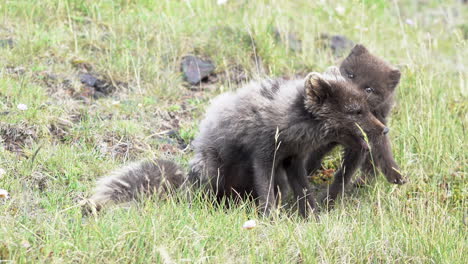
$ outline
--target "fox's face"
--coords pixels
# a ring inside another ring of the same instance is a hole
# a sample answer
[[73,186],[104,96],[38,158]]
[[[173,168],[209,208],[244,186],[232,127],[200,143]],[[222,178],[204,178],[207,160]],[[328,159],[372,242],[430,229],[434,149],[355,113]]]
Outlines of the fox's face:
[[351,51],[347,58],[340,64],[339,71],[343,77],[357,85],[358,89],[364,91],[367,95],[367,101],[372,111],[376,111],[391,98],[394,91],[400,80],[401,75],[400,71],[381,59],[373,55],[362,45],[357,44]]
[[367,96],[365,92],[357,89],[353,83],[338,75],[333,77],[319,74],[314,72],[309,74],[305,80],[305,105],[310,114],[323,123],[323,127],[329,135],[332,135],[336,141],[347,146],[356,147],[367,149],[368,147],[365,139],[365,135],[372,140],[381,136],[388,132],[388,128],[377,119],[371,112],[367,102]]

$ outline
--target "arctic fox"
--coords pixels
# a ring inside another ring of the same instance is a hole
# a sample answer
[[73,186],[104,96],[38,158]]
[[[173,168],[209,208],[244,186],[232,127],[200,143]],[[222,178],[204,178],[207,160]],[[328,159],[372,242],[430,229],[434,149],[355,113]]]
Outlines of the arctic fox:
[[[385,124],[392,108],[394,91],[400,80],[401,75],[400,71],[383,60],[372,54],[362,45],[358,44],[353,48],[348,56],[341,64],[338,71],[336,68],[330,68],[329,74],[341,75],[367,94],[367,102],[373,115],[380,121]],[[389,182],[397,184],[404,184],[405,180],[401,174],[399,168],[392,155],[389,136],[385,136],[373,144],[372,153],[363,153],[358,149],[345,148],[342,168],[335,173],[335,179],[329,189],[328,195],[323,198],[330,200],[335,200],[338,194],[350,180],[355,171],[361,166],[364,174],[358,183],[365,181],[367,177],[375,175],[375,167],[379,168],[385,176]],[[308,158],[306,167],[309,174],[320,168],[322,157],[337,145],[337,141],[327,145],[324,145],[310,154]]]
[[366,93],[339,75],[324,75],[312,72],[305,79],[295,80],[267,80],[259,82],[253,82],[236,92],[224,93],[214,99],[206,114],[205,118],[201,123],[199,133],[193,143],[195,155],[190,162],[189,180],[207,188],[218,197],[231,196],[251,192],[257,198],[264,213],[268,214],[276,206],[275,193],[275,182],[285,175],[298,201],[300,214],[306,216],[309,209],[315,209],[315,203],[309,183],[306,177],[305,160],[310,153],[335,141],[354,150],[358,149],[364,153],[369,149],[364,137],[363,131],[373,143],[389,131],[369,110]]
[[235,92],[223,93],[213,100],[200,126],[200,130],[193,143],[194,149],[194,156],[190,162],[190,171],[188,177],[174,163],[160,160],[139,162],[116,172],[100,180],[94,194],[89,200],[99,209],[107,203],[125,201],[137,198],[141,195],[153,192],[165,194],[172,189],[184,188],[187,179],[192,186],[205,188],[217,197],[242,195],[250,193],[257,198],[264,214],[268,215],[276,206],[276,200],[274,186],[282,179],[287,179],[298,202],[299,212],[305,217],[315,206],[315,201],[306,175],[305,160],[309,154],[322,147],[335,142],[364,153],[368,151],[368,142],[377,141],[389,131],[369,110],[366,93],[357,88],[353,83],[336,74],[321,74],[312,72],[305,79],[291,80],[267,80],[251,83]]

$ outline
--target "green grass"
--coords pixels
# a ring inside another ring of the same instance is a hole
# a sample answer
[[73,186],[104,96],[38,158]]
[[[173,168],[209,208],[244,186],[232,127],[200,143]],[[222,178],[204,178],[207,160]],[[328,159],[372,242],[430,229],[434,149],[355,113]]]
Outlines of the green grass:
[[[0,176],[0,188],[8,190],[12,199],[0,201],[0,262],[13,263],[289,263],[467,263],[468,243],[468,156],[466,138],[468,124],[467,43],[468,6],[455,1],[370,1],[333,1],[333,5],[318,1],[264,0],[260,1],[232,0],[218,7],[215,0],[179,1],[44,0],[40,1],[3,1],[0,5],[0,39],[13,39],[14,46],[0,45],[0,131],[15,131],[16,152],[11,151],[11,142],[4,138],[0,153],[0,166],[6,173]],[[96,178],[128,161],[154,156],[173,159],[185,166],[192,155],[190,150],[183,150],[176,139],[165,136],[162,132],[172,130],[177,132],[183,142],[189,143],[197,132],[197,126],[210,99],[220,92],[237,89],[236,69],[242,69],[249,78],[260,76],[289,76],[310,71],[321,71],[337,62],[328,49],[323,48],[318,40],[323,32],[346,35],[402,69],[402,79],[397,91],[397,101],[390,124],[394,155],[410,182],[403,186],[390,185],[380,176],[375,185],[344,195],[334,210],[321,213],[318,221],[302,219],[294,214],[283,213],[276,218],[268,220],[259,219],[253,204],[248,202],[226,208],[216,208],[199,198],[190,206],[184,198],[165,201],[148,201],[125,208],[110,208],[97,217],[83,218],[77,202],[90,195]],[[210,58],[215,63],[219,81],[199,89],[187,89],[180,72],[180,60],[187,53]],[[84,92],[76,76],[86,65],[111,81],[123,83],[115,93],[98,100],[75,100],[68,94]],[[273,28],[293,33],[302,40],[302,51],[295,52],[274,38]],[[252,230],[241,229],[243,221],[257,218],[259,226]],[[28,110],[17,109],[17,104],[27,104]],[[49,79],[48,74],[55,74],[56,80]],[[64,80],[71,80],[65,88]]]

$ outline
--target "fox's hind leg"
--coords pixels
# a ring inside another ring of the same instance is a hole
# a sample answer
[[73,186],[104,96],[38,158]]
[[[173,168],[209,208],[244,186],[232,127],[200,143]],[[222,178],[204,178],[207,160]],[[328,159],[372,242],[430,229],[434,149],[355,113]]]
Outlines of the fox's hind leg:
[[269,216],[274,209],[276,209],[276,201],[274,189],[275,189],[274,182],[275,177],[274,173],[273,162],[269,162],[259,158],[258,158],[253,161],[254,169],[254,182],[255,190],[257,194],[261,211],[265,216]]
[[294,157],[288,159],[283,162],[288,178],[294,193],[294,195],[298,202],[299,213],[306,218],[310,210],[316,210],[315,201],[312,192],[312,190],[307,180],[306,171],[304,165],[304,160],[298,157]]
[[189,179],[191,183],[197,186],[205,189],[209,192],[211,192],[217,196],[224,194],[224,178],[222,164],[217,157],[215,153],[207,153],[200,154],[202,153],[197,153],[190,162],[190,168]]

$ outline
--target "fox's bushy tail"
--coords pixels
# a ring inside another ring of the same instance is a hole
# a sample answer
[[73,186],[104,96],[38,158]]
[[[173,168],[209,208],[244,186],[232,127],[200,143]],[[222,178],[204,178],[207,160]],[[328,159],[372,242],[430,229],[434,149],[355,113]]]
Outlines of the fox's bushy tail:
[[146,195],[156,194],[163,198],[167,197],[174,191],[182,187],[187,179],[186,175],[180,167],[172,161],[156,159],[154,160],[144,160],[132,163],[114,171],[98,180],[97,185],[91,197],[86,201],[85,212],[95,211],[99,211],[107,204],[127,202],[134,200]]

